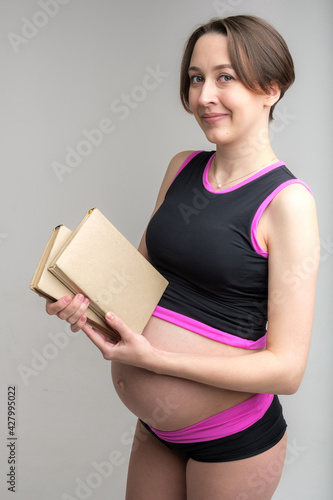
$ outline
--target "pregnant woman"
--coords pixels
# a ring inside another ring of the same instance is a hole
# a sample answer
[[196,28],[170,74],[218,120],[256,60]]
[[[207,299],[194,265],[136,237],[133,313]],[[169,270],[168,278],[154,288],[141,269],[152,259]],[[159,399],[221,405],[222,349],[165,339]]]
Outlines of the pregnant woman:
[[294,80],[293,62],[286,43],[271,25],[257,17],[240,15],[212,21],[196,29],[189,38],[185,48],[181,70],[181,99],[186,111],[193,114],[208,140],[215,145],[213,151],[187,151],[179,153],[171,160],[160,190],[155,208],[139,247],[140,251],[170,282],[142,335],[132,331],[110,311],[105,320],[121,334],[121,340],[115,344],[87,325],[85,313],[90,301],[81,295],[47,303],[47,312],[71,323],[73,331],[83,330],[107,360],[111,360],[114,385],[121,401],[139,418],[128,471],[126,500],[271,500],[282,473],[286,447],[286,426],[278,394],[294,394],[300,385],[307,362],[313,319],[319,243],[315,204],[310,189],[295,177],[273,150],[269,138],[269,124],[276,104]]

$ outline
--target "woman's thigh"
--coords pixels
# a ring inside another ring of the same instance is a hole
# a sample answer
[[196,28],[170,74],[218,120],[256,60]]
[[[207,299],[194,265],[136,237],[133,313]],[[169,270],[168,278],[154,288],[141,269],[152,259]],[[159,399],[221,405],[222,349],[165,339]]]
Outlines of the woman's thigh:
[[260,454],[253,457],[241,460],[221,463],[209,463],[199,462],[189,459],[187,466],[187,500],[270,500],[279,483],[285,458],[287,439],[286,433],[283,438],[272,448]]
[[134,438],[129,466],[127,483],[126,500],[186,500],[186,460],[180,457],[170,450],[144,428],[140,422],[138,422]]

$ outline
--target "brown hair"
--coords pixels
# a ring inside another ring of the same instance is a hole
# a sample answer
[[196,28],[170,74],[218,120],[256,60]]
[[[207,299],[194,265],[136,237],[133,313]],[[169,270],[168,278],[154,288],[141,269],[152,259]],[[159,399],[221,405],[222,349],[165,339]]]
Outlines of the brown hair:
[[[188,74],[188,70],[195,44],[201,36],[210,33],[216,33],[227,36],[228,49],[232,65],[239,79],[247,88],[256,93],[267,92],[271,83],[275,82],[281,90],[279,101],[295,79],[293,60],[286,43],[282,36],[267,22],[259,17],[246,15],[237,15],[221,19],[214,19],[196,29],[189,38],[186,44],[181,65],[180,86],[180,93],[181,101],[186,111],[191,113],[189,105],[189,94],[190,80]],[[274,104],[270,111],[270,120],[273,120]]]

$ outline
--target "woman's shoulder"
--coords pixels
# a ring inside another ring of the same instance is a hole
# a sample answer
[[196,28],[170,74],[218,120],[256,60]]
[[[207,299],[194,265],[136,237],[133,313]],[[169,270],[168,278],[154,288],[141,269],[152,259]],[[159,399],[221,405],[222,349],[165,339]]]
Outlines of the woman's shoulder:
[[157,204],[159,206],[163,200],[169,188],[175,179],[182,170],[195,157],[201,153],[205,153],[210,156],[216,151],[192,150],[184,150],[174,155],[170,161],[161,185],[161,187],[158,195]]
[[271,242],[278,240],[283,244],[290,242],[294,244],[304,245],[305,239],[313,238],[316,243],[318,232],[317,213],[315,200],[313,195],[305,183],[294,181],[282,189],[269,205],[267,210],[268,224]]
[[292,171],[288,169],[284,161],[280,161],[271,167],[267,176],[262,176],[263,181],[267,187],[269,194],[264,203],[267,212],[274,214],[279,218],[284,214],[294,217],[303,211],[311,210],[315,205],[314,196],[311,189],[308,184],[296,176]]
[[192,159],[201,154],[203,154],[203,161],[207,161],[208,158],[216,151],[194,150],[186,150],[178,153],[172,158],[169,164],[166,176],[168,180],[172,179],[171,180],[170,184],[180,172]]
[[290,181],[285,183],[282,187],[283,187],[278,193],[271,204],[271,208],[276,212],[283,212],[293,214],[301,213],[305,210],[310,210],[314,208],[315,204],[314,197],[311,190],[308,185],[299,179],[295,178]]
[[196,155],[200,151],[192,150],[185,150],[178,153],[171,158],[168,168],[172,173],[176,175],[176,174],[181,167],[182,167],[184,163],[189,162],[192,157]]
[[296,178],[292,178],[282,183],[272,194],[272,195],[265,204],[265,209],[260,218],[260,232],[270,255],[272,255],[272,251],[273,247],[280,248],[286,248],[286,244],[297,241],[299,245],[304,245],[304,237],[311,232],[312,237],[316,240],[318,231],[317,222],[317,214],[315,200],[310,188],[302,181]]
[[191,150],[184,150],[174,155],[170,161],[163,180],[161,188],[165,193],[177,175],[178,173],[185,164],[189,162],[192,157],[197,153],[197,151]]

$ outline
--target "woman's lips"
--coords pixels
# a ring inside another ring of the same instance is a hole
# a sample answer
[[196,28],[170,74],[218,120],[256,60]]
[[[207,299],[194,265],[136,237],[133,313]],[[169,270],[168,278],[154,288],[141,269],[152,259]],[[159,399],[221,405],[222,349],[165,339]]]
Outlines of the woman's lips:
[[222,113],[205,113],[200,117],[207,123],[214,123],[219,121],[229,116],[228,114]]

